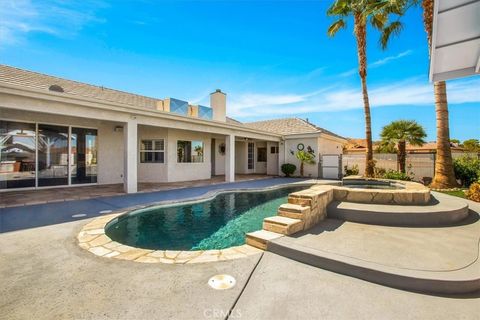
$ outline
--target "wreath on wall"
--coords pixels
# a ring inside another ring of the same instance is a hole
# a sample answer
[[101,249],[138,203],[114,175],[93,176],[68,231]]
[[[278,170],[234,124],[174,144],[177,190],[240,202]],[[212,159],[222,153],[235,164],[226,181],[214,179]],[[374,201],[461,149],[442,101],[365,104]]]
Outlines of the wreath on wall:
[[301,151],[304,150],[305,147],[303,143],[299,143],[297,146],[297,150]]
[[221,155],[225,155],[226,150],[226,146],[225,143],[221,143],[219,146],[219,152]]

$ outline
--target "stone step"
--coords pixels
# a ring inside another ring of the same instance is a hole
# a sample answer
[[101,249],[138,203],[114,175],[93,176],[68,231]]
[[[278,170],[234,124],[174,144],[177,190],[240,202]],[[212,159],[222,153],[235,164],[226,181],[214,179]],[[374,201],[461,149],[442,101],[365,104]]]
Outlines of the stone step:
[[310,207],[308,206],[303,206],[295,204],[288,203],[286,204],[282,204],[279,208],[277,213],[279,216],[286,217],[294,219],[299,219],[303,220],[310,212]]
[[272,240],[277,239],[283,236],[284,235],[264,230],[260,230],[249,233],[246,234],[246,244],[262,250],[266,250],[268,242]]
[[408,205],[370,204],[334,201],[327,206],[327,217],[338,219],[359,223],[381,225],[398,226],[437,226],[453,224],[466,218],[469,213],[468,203],[464,200],[436,193],[432,197],[431,202],[427,205]]
[[263,229],[269,231],[286,235],[290,235],[297,232],[303,230],[304,225],[304,221],[281,216],[275,216],[269,217],[264,219],[263,224]]

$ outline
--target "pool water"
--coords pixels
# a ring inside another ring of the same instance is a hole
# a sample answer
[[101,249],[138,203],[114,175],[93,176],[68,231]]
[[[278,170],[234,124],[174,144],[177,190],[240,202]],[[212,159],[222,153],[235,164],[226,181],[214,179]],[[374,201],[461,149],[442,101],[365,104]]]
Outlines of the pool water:
[[403,188],[394,185],[390,185],[370,184],[363,184],[365,185],[357,184],[349,184],[347,185],[343,185],[343,187],[351,188],[356,189],[379,189],[394,190],[403,189]]
[[113,221],[106,226],[106,234],[113,240],[123,244],[147,249],[160,250],[200,250],[221,249],[245,244],[245,233],[262,229],[263,218],[275,215],[279,206],[287,201],[287,194],[308,188],[307,186],[297,186],[274,190],[258,192],[225,193],[218,195],[214,199],[202,202],[164,207],[154,207],[138,210],[119,217],[117,222]]

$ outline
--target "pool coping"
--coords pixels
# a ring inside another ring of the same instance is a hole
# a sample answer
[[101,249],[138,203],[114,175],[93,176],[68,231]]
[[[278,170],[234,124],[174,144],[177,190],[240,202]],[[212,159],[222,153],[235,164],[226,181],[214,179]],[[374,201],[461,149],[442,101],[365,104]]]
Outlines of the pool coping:
[[[248,192],[259,192],[280,189],[295,186],[310,186],[316,183],[307,181],[309,180],[258,188],[240,188],[212,190],[199,197],[186,198],[182,199],[161,201],[122,209],[116,212],[101,216],[94,219],[82,227],[77,236],[78,245],[83,249],[88,251],[99,257],[146,263],[187,264],[201,263],[223,261],[243,258],[264,252],[262,250],[254,247],[247,244],[230,247],[225,249],[192,251],[190,250],[157,250],[147,249],[125,245],[115,241],[106,235],[105,230],[108,224],[117,220],[119,216],[131,214],[139,210],[154,207],[168,206],[178,204],[184,204],[199,203],[211,200],[221,194],[235,192],[239,193]],[[334,185],[339,183],[332,181]]]

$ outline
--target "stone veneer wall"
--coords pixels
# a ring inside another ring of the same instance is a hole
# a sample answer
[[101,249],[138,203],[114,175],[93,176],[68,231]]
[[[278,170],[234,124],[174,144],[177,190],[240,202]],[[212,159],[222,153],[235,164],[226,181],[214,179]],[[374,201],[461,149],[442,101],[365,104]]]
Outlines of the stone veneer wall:
[[303,230],[307,230],[327,217],[327,206],[333,201],[342,201],[362,203],[402,205],[425,205],[429,203],[430,199],[430,190],[421,184],[412,182],[400,182],[406,188],[393,190],[385,189],[356,189],[344,187],[324,185],[316,185],[306,190],[296,192],[289,194],[288,200],[288,204],[280,206],[279,211],[299,211],[290,205],[298,205],[303,207],[298,217],[303,221]]
[[318,186],[314,186],[309,189],[289,194],[288,201],[289,204],[300,205],[300,206],[310,208],[304,210],[302,219],[304,222],[303,230],[307,230],[327,217],[327,206],[334,198],[333,186],[319,185]]
[[334,199],[337,201],[341,201],[362,203],[381,204],[404,205],[427,205],[430,201],[430,190],[421,184],[413,182],[400,182],[396,181],[395,183],[403,185],[404,189],[359,189],[344,187],[334,187]]

